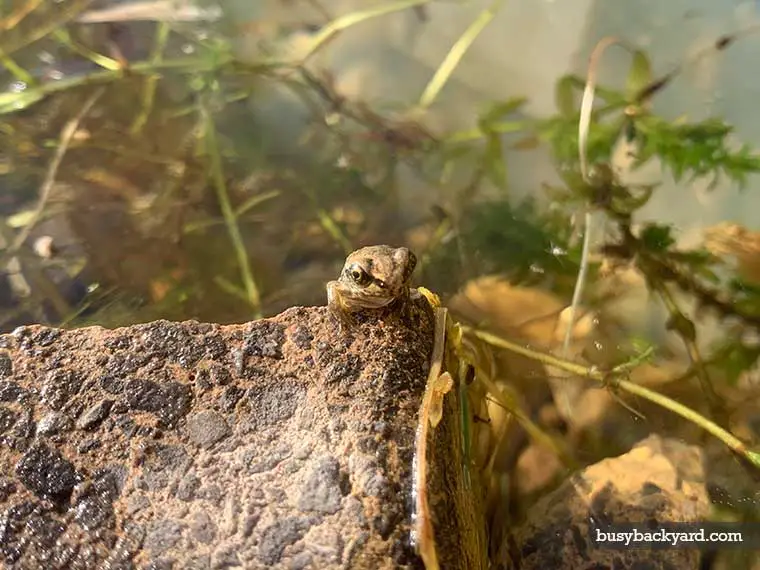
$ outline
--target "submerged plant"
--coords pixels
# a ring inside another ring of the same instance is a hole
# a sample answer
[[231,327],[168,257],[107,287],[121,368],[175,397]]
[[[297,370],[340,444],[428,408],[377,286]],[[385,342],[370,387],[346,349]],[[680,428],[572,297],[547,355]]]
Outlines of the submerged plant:
[[[267,273],[283,267],[305,282],[310,268],[352,250],[360,240],[404,236],[398,224],[400,166],[445,192],[428,218],[419,254],[424,283],[444,294],[456,291],[468,279],[496,273],[515,285],[551,289],[572,308],[564,324],[566,349],[577,306],[603,307],[607,299],[600,285],[612,274],[633,269],[667,309],[666,328],[679,338],[690,363],[686,372],[672,383],[697,378],[710,409],[704,414],[630,379],[633,370],[664,355],[651,339],[615,338],[614,362],[573,362],[561,347],[541,351],[479,328],[482,323],[461,324],[468,343],[493,346],[542,363],[563,384],[572,376],[604,388],[635,413],[635,402],[649,400],[702,427],[755,469],[760,463],[758,454],[731,432],[721,388],[737,385],[757,364],[760,351],[749,337],[760,329],[760,282],[747,259],[760,252],[748,234],[724,240],[693,249],[681,248],[677,230],[664,223],[641,222],[638,215],[662,187],[628,182],[630,172],[655,160],[686,192],[693,180],[706,180],[711,187],[725,180],[742,189],[760,169],[760,157],[750,146],[733,143],[734,127],[715,117],[700,121],[672,120],[654,113],[652,103],[689,62],[657,78],[644,51],[628,47],[633,60],[625,87],[596,86],[594,63],[587,78],[568,76],[556,81],[556,116],[526,119],[522,97],[487,104],[471,130],[437,134],[425,124],[425,111],[434,105],[464,53],[502,5],[496,0],[480,13],[450,49],[413,106],[388,113],[342,95],[331,75],[316,68],[311,57],[343,30],[384,14],[423,7],[425,0],[398,1],[340,17],[325,25],[302,56],[293,60],[264,57],[252,64],[238,61],[224,40],[194,37],[167,24],[158,24],[146,59],[128,62],[115,50],[97,50],[76,38],[67,27],[89,2],[77,1],[33,25],[31,18],[42,5],[32,0],[0,20],[0,32],[28,25],[29,34],[0,34],[2,64],[16,88],[0,94],[0,127],[7,140],[1,143],[17,169],[28,157],[37,158],[55,145],[37,203],[7,237],[3,262],[23,253],[23,244],[44,216],[62,161],[71,159],[78,182],[96,180],[115,194],[128,213],[151,211],[157,218],[143,225],[161,230],[159,243],[192,244],[202,251],[200,263],[162,264],[142,295],[154,300],[152,318],[167,315],[156,308],[164,300],[180,317],[185,309],[195,317],[204,298],[216,309],[226,307],[225,315],[259,316],[266,310],[269,291],[288,291]],[[302,101],[312,120],[302,142],[319,151],[311,162],[276,156],[264,132],[234,139],[226,127],[237,122],[244,104],[272,84],[288,89]],[[554,180],[530,191],[530,199],[516,204],[504,155],[540,146],[548,147],[556,168]],[[53,80],[23,66],[24,49],[41,40],[88,63],[86,70]],[[57,141],[42,144],[40,132],[22,141],[24,117],[86,94],[87,105],[78,107]],[[490,375],[479,397],[507,408],[537,440],[552,442]],[[134,171],[156,168],[139,181],[77,164],[78,148],[105,153]],[[107,141],[89,139],[87,112],[107,99],[111,113],[105,126],[113,132]],[[699,315],[714,314],[731,329],[724,339],[705,348]],[[172,153],[134,144],[142,134],[174,131]],[[62,302],[58,317],[67,324],[83,323],[77,308]],[[283,245],[270,265],[258,255],[271,244]],[[742,34],[719,38],[711,50],[724,50]],[[590,231],[601,223],[602,245],[591,249]],[[322,297],[323,274],[306,285]],[[193,54],[187,57],[172,41],[190,41]],[[139,304],[124,301],[129,319]],[[490,373],[489,363],[473,362],[473,367]],[[726,255],[745,259],[731,267]],[[575,220],[583,220],[581,241]],[[170,87],[185,86],[180,97]],[[302,301],[296,294],[283,303]],[[685,309],[686,298],[697,310]]]

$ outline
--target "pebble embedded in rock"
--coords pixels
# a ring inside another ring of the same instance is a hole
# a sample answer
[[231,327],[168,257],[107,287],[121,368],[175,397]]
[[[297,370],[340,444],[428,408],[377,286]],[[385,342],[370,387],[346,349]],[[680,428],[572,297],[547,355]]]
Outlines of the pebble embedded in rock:
[[89,407],[80,417],[77,422],[77,427],[84,430],[91,429],[95,427],[107,417],[113,404],[113,401],[108,399],[104,399]]
[[77,394],[81,387],[82,379],[79,375],[71,371],[60,371],[56,370],[48,374],[44,381],[41,395],[43,400],[47,405],[56,410],[60,410],[71,398]]
[[94,530],[100,527],[113,516],[113,508],[112,503],[109,497],[98,494],[94,494],[85,497],[76,504],[75,511],[75,519],[85,530],[90,531]]
[[210,544],[215,539],[217,531],[217,526],[211,518],[206,512],[195,513],[190,526],[191,536],[197,541],[204,544]]
[[189,502],[195,498],[195,494],[201,483],[199,479],[193,475],[187,473],[181,480],[177,489],[177,498],[183,501]]
[[255,385],[247,390],[246,399],[251,411],[251,417],[259,428],[285,421],[292,416],[305,396],[303,387],[283,379],[276,387]]
[[105,369],[109,371],[109,375],[116,377],[123,377],[135,373],[149,362],[150,358],[148,355],[136,353],[117,353],[110,357]]
[[191,323],[176,323],[162,320],[135,327],[139,330],[144,330],[144,344],[153,354],[169,361],[178,363],[185,368],[191,368],[203,357],[205,352],[196,339],[197,328]]
[[75,502],[74,510],[75,514],[75,519],[86,531],[92,531],[99,528],[112,519],[114,514],[113,503],[119,496],[123,487],[126,470],[120,466],[113,467],[96,471],[93,475],[93,480],[81,484],[77,491],[79,496]]
[[48,436],[57,433],[67,431],[71,428],[72,421],[66,416],[60,412],[50,412],[41,418],[37,425],[36,432],[38,436]]
[[4,407],[0,407],[0,433],[4,433],[12,427],[14,426],[18,418],[18,414],[10,409]]
[[50,347],[62,334],[62,330],[45,327],[21,326],[13,331],[12,336],[16,338],[21,348],[28,351],[38,347]]
[[[19,385],[14,382],[8,381],[2,381],[0,384],[0,401],[11,402],[18,401],[25,392]],[[2,375],[0,372],[0,378]]]
[[302,538],[308,525],[306,520],[296,517],[287,517],[274,523],[262,530],[260,541],[258,547],[258,559],[264,564],[268,566],[272,566],[280,562],[284,549],[289,545],[293,544]]
[[252,323],[245,345],[245,353],[252,356],[268,357],[280,359],[283,357],[282,352],[282,348],[285,338],[285,330],[282,325],[269,321],[259,321]]
[[335,361],[324,369],[325,382],[330,383],[341,383],[344,385],[351,385],[355,383],[362,371],[362,364],[358,355],[350,354],[346,358]]
[[192,458],[188,454],[185,446],[173,445],[162,445],[158,444],[153,446],[149,453],[145,457],[142,467],[142,472],[140,476],[135,478],[134,484],[136,488],[154,491],[165,488],[170,482],[179,478],[192,462]]
[[25,408],[19,415],[18,419],[10,432],[12,437],[9,445],[18,450],[25,450],[29,444],[28,440],[34,435],[36,428],[31,408]]
[[110,394],[117,395],[121,394],[123,392],[125,383],[124,381],[110,374],[102,375],[99,380],[100,386],[104,391]]
[[302,511],[313,511],[331,514],[339,511],[342,495],[339,482],[340,466],[336,458],[327,456],[320,458],[311,470],[301,491],[301,495],[298,501],[298,508]]
[[17,463],[15,471],[18,478],[27,488],[41,498],[50,498],[57,499],[64,498],[69,495],[78,481],[77,473],[72,463],[64,458],[60,452],[43,444],[37,444],[30,448]]
[[145,539],[145,548],[156,553],[161,553],[175,546],[182,539],[182,525],[175,521],[167,519],[159,519],[152,523]]
[[206,410],[193,415],[187,418],[187,429],[190,440],[194,443],[202,447],[207,448],[229,435],[230,431],[227,423],[222,415],[212,410]]
[[212,364],[208,370],[210,379],[214,384],[219,385],[226,385],[230,383],[231,379],[231,375],[229,371],[224,367],[217,364]]
[[219,398],[219,405],[222,410],[230,412],[235,409],[238,402],[246,392],[244,390],[235,386],[228,386]]
[[7,352],[3,351],[0,354],[0,378],[6,378],[12,376],[13,372],[13,368],[11,359]]
[[187,385],[171,382],[161,384],[148,380],[136,379],[128,382],[125,388],[127,396],[127,402],[130,408],[154,413],[160,417],[168,424],[173,423],[188,411],[191,401],[191,390]]
[[314,338],[313,334],[306,327],[298,325],[290,335],[290,339],[296,346],[302,350],[307,350],[311,348],[311,345]]
[[101,440],[94,438],[89,438],[82,441],[77,447],[77,452],[81,454],[85,454],[96,449],[101,448],[102,444]]

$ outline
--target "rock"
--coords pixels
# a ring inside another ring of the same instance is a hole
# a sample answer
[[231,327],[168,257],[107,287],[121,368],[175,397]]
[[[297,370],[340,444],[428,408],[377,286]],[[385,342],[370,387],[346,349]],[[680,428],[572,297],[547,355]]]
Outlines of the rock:
[[663,569],[698,569],[700,553],[695,549],[661,550],[637,549],[614,550],[597,548],[592,542],[590,525],[592,520],[604,523],[698,522],[706,519],[710,511],[700,448],[653,435],[638,444],[626,454],[599,462],[574,475],[557,489],[537,502],[531,510],[526,521],[513,534],[515,546],[509,554],[505,550],[500,556],[503,563],[510,557],[521,570],[540,569],[613,568],[622,570],[640,568]]
[[48,436],[71,429],[72,425],[72,421],[70,417],[60,412],[52,411],[43,416],[37,424],[36,432],[38,436]]
[[66,498],[71,492],[79,479],[73,464],[58,451],[43,444],[38,444],[29,449],[22,457],[16,466],[15,472],[20,482],[36,495],[42,498]]
[[432,314],[420,300],[409,328],[390,319],[366,320],[346,339],[339,337],[325,307],[291,309],[271,319],[230,326],[160,321],[111,331],[98,327],[66,331],[26,326],[0,338],[0,432],[12,445],[0,445],[0,566],[49,569],[206,568],[420,569],[420,563],[410,546],[412,470],[417,415],[432,349]]
[[187,420],[187,430],[189,439],[194,443],[202,447],[207,448],[224,438],[229,434],[229,428],[224,418],[221,414],[211,410],[206,410],[193,415],[189,416]]
[[17,401],[21,398],[24,392],[18,385],[12,382],[4,381],[0,381],[0,401],[8,402],[12,402]]
[[103,399],[98,402],[87,409],[77,421],[77,426],[79,429],[88,430],[93,428],[107,417],[113,404],[113,400],[107,399]]
[[342,497],[342,492],[340,488],[340,464],[336,458],[327,456],[317,460],[307,476],[298,501],[298,509],[305,512],[313,511],[332,514],[338,511]]
[[55,410],[59,410],[65,405],[70,403],[81,387],[82,379],[78,372],[71,370],[54,370],[47,375],[43,383],[42,392],[42,401],[51,408]]
[[[89,569],[208,568],[419,569],[421,564],[410,545],[413,460],[418,413],[432,349],[432,316],[420,300],[411,328],[392,322],[365,320],[345,337],[339,336],[325,308],[294,308],[271,319],[233,326],[159,322],[111,331],[96,327],[66,332],[28,326],[0,338],[7,359],[0,385],[0,561],[10,568]],[[698,521],[709,513],[700,449],[652,436],[621,456],[591,466],[536,503],[498,556],[498,563],[517,562],[520,568],[696,568],[698,553],[688,550],[600,550],[589,542],[589,519],[612,521]],[[434,431],[428,455],[432,506],[437,544],[442,547],[442,569],[479,568],[455,549],[463,540],[487,548],[475,535],[482,519],[456,519],[462,498],[462,447],[445,448],[461,430],[453,393],[444,400],[444,418]],[[538,452],[517,465],[526,472],[548,467],[548,460]],[[527,482],[515,486],[524,491],[537,489]]]
[[151,380],[136,379],[128,382],[125,387],[126,401],[129,407],[134,410],[152,412],[165,423],[170,425],[186,414],[190,407],[191,390],[187,385],[176,382],[159,383]]
[[13,372],[12,362],[9,355],[6,351],[0,351],[0,379],[10,377]]

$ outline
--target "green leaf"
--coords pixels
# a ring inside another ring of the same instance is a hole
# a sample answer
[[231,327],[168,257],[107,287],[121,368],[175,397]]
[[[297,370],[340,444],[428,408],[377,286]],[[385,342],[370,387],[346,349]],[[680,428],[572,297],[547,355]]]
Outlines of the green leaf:
[[460,166],[463,162],[471,158],[476,148],[472,145],[465,145],[460,144],[456,145],[446,145],[440,153],[441,163],[439,179],[439,184],[448,184],[457,166]]
[[278,189],[252,196],[242,203],[235,212],[235,217],[240,217],[248,211],[258,205],[264,202],[280,195],[280,191]]
[[675,243],[675,241],[671,235],[672,228],[670,226],[654,224],[648,224],[642,232],[641,239],[644,244],[650,251],[657,252],[662,252]]
[[499,135],[493,134],[488,137],[484,158],[484,162],[485,174],[492,183],[501,189],[506,189],[507,182],[506,177],[506,167],[503,155],[503,148],[501,139]]
[[642,336],[633,335],[630,341],[634,354],[638,355],[637,358],[642,355],[646,355],[646,360],[651,360],[656,349],[650,340]]
[[7,218],[6,223],[10,228],[19,229],[28,226],[36,217],[36,213],[34,209],[30,209],[28,210],[23,210],[14,214]]
[[628,75],[626,83],[626,95],[629,100],[634,98],[641,90],[651,83],[653,78],[651,64],[647,55],[642,50],[638,50],[634,53],[632,63]]
[[730,349],[722,363],[724,369],[729,383],[733,385],[737,382],[742,373],[750,369],[757,361],[760,356],[760,347],[748,347],[740,343],[735,343]]
[[631,214],[647,204],[658,184],[653,184],[649,185],[642,185],[630,187],[624,195],[623,199],[615,199],[613,203],[617,211],[621,213]]
[[23,110],[42,100],[46,95],[41,89],[31,88],[23,91],[17,92],[0,93],[0,115],[11,113]]
[[566,75],[559,80],[555,86],[555,103],[560,115],[567,117],[573,117],[579,113],[579,103],[576,96],[576,79],[572,76]]
[[490,106],[488,110],[481,114],[478,122],[479,126],[483,132],[491,131],[494,124],[516,111],[526,102],[526,98],[522,97],[515,97],[504,101],[498,102]]

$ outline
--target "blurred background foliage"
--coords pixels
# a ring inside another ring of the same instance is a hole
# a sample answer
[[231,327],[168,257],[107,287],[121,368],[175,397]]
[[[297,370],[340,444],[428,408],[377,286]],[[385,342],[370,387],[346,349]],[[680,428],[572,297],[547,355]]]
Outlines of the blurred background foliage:
[[[598,311],[606,333],[575,354],[594,364],[619,364],[656,345],[658,359],[682,364],[678,374],[703,377],[702,390],[688,388],[685,399],[708,402],[718,414],[724,389],[741,391],[745,400],[756,392],[760,317],[760,233],[729,223],[709,229],[699,247],[682,247],[678,228],[636,217],[659,188],[659,182],[631,177],[640,167],[655,163],[688,193],[694,180],[731,181],[738,191],[753,192],[751,175],[760,170],[760,157],[751,146],[738,142],[732,126],[717,116],[698,121],[655,115],[651,104],[678,73],[655,76],[649,54],[634,50],[626,84],[598,86],[586,148],[591,177],[582,176],[579,160],[580,103],[587,78],[572,75],[556,78],[556,114],[537,118],[524,112],[525,99],[512,97],[485,105],[469,129],[435,133],[425,120],[462,55],[501,4],[496,1],[471,24],[442,61],[415,106],[353,100],[342,94],[334,78],[311,57],[345,29],[402,9],[425,18],[423,1],[384,3],[307,30],[307,47],[295,53],[277,49],[277,39],[293,32],[264,22],[230,24],[212,8],[189,5],[169,15],[95,17],[91,1],[0,0],[0,325],[5,332],[31,321],[68,327],[96,324],[112,327],[158,319],[240,322],[276,313],[293,304],[324,304],[324,283],[337,274],[348,251],[372,243],[408,244],[419,254],[417,281],[449,298],[482,276],[495,275],[510,285],[550,293],[564,307],[570,303],[582,260],[583,220],[589,212],[597,225],[598,242],[591,252],[584,307]],[[506,158],[538,151],[548,152],[555,166],[543,185],[515,198]],[[654,314],[665,337],[640,323],[641,306],[619,302],[634,290],[664,309]],[[260,112],[275,91],[300,102],[299,117]],[[242,32],[268,38],[255,57],[241,58],[235,47]],[[754,441],[755,410],[743,420],[744,435]],[[305,125],[297,137],[279,127],[297,119]],[[410,177],[428,193],[419,197],[406,187]],[[547,335],[532,342],[556,349],[556,339]],[[616,441],[599,456],[623,448]],[[493,303],[508,302],[505,288]]]
[[[457,61],[451,54],[465,49],[479,28],[471,25],[444,61],[415,108],[379,109],[339,94],[331,77],[308,59],[340,30],[392,11],[425,9],[423,3],[401,2],[339,19],[318,31],[307,50],[295,57],[264,49],[244,62],[236,56],[227,25],[209,23],[219,15],[211,9],[182,4],[191,22],[130,20],[131,12],[97,23],[89,1],[52,3],[5,0],[1,49],[6,90],[1,95],[5,261],[25,266],[7,288],[5,330],[25,320],[74,325],[95,322],[123,324],[160,317],[231,321],[272,313],[292,304],[321,302],[315,286],[333,274],[342,255],[363,243],[403,241],[417,247],[423,260],[419,277],[447,294],[478,274],[499,273],[518,283],[546,284],[565,295],[579,264],[579,246],[572,220],[584,207],[599,208],[601,200],[629,215],[645,203],[654,186],[633,189],[612,180],[594,189],[580,179],[578,167],[578,108],[585,79],[572,76],[557,78],[557,115],[543,119],[530,118],[520,111],[525,99],[512,98],[487,105],[470,131],[431,133],[425,125],[425,107],[432,105]],[[725,176],[741,184],[760,164],[750,147],[730,148],[731,126],[716,118],[693,123],[653,116],[647,106],[654,93],[642,94],[653,79],[647,54],[637,52],[625,89],[600,88],[587,150],[590,163],[610,165],[621,136],[636,147],[636,164],[656,159],[678,179]],[[525,153],[548,145],[563,185],[534,189],[527,200],[511,200],[505,154]],[[251,100],[267,96],[273,85],[301,99],[309,127],[285,148],[273,128],[250,111]],[[404,200],[402,170],[410,170],[431,188],[443,188],[430,211],[409,212],[409,199]],[[64,148],[61,162],[54,169],[50,160],[62,144],[60,132],[96,89],[100,95]],[[34,241],[50,234],[54,256],[35,255]],[[38,191],[46,176],[53,178],[45,197]]]

